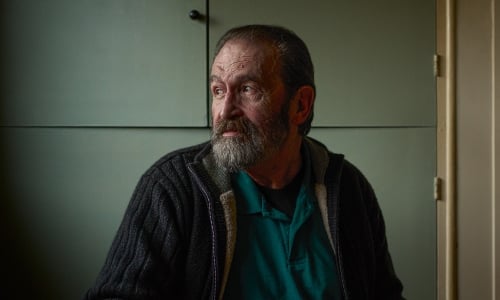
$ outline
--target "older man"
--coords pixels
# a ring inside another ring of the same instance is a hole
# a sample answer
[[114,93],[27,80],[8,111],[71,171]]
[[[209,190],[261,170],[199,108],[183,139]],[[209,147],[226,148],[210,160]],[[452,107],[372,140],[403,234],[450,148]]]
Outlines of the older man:
[[402,299],[402,286],[394,272],[386,241],[384,222],[375,196],[369,184],[360,172],[340,155],[329,152],[322,144],[306,136],[311,126],[315,93],[313,65],[306,46],[301,39],[287,29],[274,26],[251,25],[231,29],[219,41],[211,70],[210,89],[213,97],[212,108],[213,126],[211,142],[170,153],[153,165],[141,178],[96,284],[86,295],[87,299],[381,299]]

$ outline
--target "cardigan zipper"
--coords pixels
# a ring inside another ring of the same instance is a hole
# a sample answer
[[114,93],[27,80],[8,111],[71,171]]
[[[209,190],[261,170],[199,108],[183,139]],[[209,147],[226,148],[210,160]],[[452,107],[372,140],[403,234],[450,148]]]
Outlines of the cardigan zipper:
[[[331,194],[332,200],[331,200],[333,208],[333,225],[331,229],[334,239],[334,245],[336,252],[335,258],[336,257],[339,274],[342,289],[344,298],[343,300],[349,300],[349,296],[345,281],[345,277],[344,270],[342,262],[342,252],[341,252],[339,235],[338,220],[340,205],[338,199],[338,193],[334,192],[334,187],[338,187],[340,184],[340,174],[335,174],[338,176],[333,177],[335,181],[333,185],[331,185]],[[327,192],[327,200],[328,198],[328,190]],[[330,164],[335,162],[331,162],[330,160]]]
[[217,247],[216,242],[217,244],[217,239],[215,225],[214,209],[210,200],[210,196],[198,174],[194,171],[191,165],[187,165],[188,168],[192,174],[198,184],[201,191],[205,197],[207,206],[211,229],[212,243],[212,261],[214,273],[213,271],[213,279],[211,297],[212,300],[217,300],[217,295],[216,297],[217,292],[218,278],[218,264],[216,255]]

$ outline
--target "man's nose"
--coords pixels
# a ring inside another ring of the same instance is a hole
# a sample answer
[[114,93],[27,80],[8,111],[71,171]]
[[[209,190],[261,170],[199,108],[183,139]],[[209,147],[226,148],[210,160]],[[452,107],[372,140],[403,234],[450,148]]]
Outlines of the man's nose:
[[227,92],[225,96],[222,109],[220,114],[222,118],[227,119],[233,119],[233,118],[241,116],[242,112],[240,107],[240,103],[239,99],[235,93],[233,92]]

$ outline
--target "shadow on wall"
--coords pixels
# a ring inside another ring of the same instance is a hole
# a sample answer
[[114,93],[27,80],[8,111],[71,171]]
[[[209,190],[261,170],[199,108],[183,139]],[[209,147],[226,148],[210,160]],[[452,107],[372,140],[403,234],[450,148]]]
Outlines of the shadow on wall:
[[[0,299],[43,299],[62,299],[55,277],[51,272],[51,266],[48,265],[37,252],[26,226],[29,222],[15,206],[19,196],[14,187],[20,185],[12,183],[9,177],[9,172],[13,167],[8,164],[9,159],[6,147],[5,135],[2,131],[7,129],[0,128],[0,247],[0,256],[2,260],[0,292]],[[30,188],[27,183],[23,188]]]
[[[11,164],[15,153],[9,153],[8,149],[7,132],[9,128],[2,117],[2,112],[8,97],[7,92],[6,79],[9,74],[5,67],[7,59],[3,45],[0,49],[0,258],[2,262],[0,269],[0,299],[16,300],[21,299],[38,299],[45,300],[62,299],[55,277],[51,272],[51,266],[46,263],[38,253],[29,231],[27,225],[31,221],[22,216],[24,211],[20,211],[17,205],[20,199],[19,191],[16,191],[16,186],[25,189],[30,189],[29,183],[12,182],[12,176],[15,166]],[[2,11],[3,1],[0,5],[0,20],[3,16]],[[4,40],[1,34],[0,40]]]

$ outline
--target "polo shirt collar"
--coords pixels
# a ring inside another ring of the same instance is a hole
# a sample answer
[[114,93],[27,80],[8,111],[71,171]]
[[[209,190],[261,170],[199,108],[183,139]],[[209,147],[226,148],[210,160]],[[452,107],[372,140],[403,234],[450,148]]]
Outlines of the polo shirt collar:
[[[262,215],[276,218],[289,220],[290,218],[282,212],[273,208],[265,199],[256,184],[246,171],[241,170],[231,175],[232,185],[236,195],[237,201],[237,212],[241,215],[248,215],[261,213]],[[304,175],[297,200],[305,194],[313,193],[310,189],[311,175],[311,166],[310,153],[308,148],[303,142],[301,149],[301,153],[303,160]],[[311,199],[311,196],[306,198]]]

